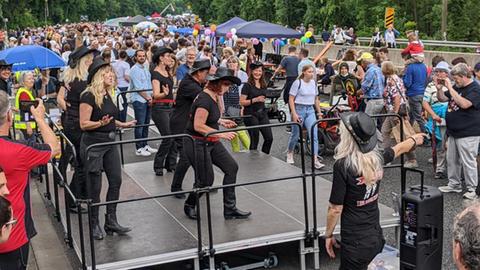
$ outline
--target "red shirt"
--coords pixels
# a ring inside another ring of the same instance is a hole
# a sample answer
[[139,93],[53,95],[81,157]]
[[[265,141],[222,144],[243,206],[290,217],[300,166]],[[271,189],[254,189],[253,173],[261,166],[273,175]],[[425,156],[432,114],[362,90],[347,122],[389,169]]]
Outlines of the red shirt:
[[409,42],[407,47],[402,51],[402,54],[407,54],[407,53],[411,55],[416,55],[423,54],[424,52],[423,46],[417,41],[413,42]]
[[51,156],[51,150],[49,145],[45,144],[38,144],[33,142],[13,141],[6,137],[0,137],[0,165],[3,169],[7,179],[7,186],[10,191],[10,195],[6,198],[12,203],[13,215],[17,220],[17,224],[13,228],[10,236],[7,242],[0,244],[0,253],[5,253],[16,250],[28,242],[30,238],[36,234],[30,210],[29,175],[31,169],[40,165],[47,164]]

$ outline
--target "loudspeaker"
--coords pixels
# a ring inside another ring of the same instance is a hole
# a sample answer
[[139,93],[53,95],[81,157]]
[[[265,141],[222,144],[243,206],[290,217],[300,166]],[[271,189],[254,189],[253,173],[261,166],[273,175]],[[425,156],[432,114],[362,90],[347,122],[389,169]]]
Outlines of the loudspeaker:
[[423,185],[423,171],[414,170],[420,173],[422,178],[421,185],[413,186],[407,189],[402,196],[401,211],[401,228],[400,251],[400,270],[437,270],[442,268],[443,221],[443,194],[435,187]]

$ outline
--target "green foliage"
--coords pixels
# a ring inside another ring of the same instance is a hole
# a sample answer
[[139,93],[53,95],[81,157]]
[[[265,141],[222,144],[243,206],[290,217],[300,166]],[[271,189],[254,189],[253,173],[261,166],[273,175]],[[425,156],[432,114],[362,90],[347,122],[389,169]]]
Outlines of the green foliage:
[[417,23],[413,21],[409,21],[405,23],[404,26],[404,30],[416,30],[417,24]]

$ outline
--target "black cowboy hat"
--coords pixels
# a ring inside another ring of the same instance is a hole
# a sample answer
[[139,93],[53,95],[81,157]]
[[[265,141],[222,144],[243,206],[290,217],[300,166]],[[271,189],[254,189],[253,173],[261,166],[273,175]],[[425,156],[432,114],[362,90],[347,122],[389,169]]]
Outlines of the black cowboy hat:
[[253,61],[255,62],[250,63],[249,67],[251,70],[255,69],[259,67],[263,67],[264,66],[262,62],[258,61]]
[[374,120],[367,114],[363,112],[349,112],[340,114],[340,116],[347,129],[350,133],[356,142],[359,148],[362,153],[367,153],[371,151],[376,147],[377,143],[376,125]]
[[156,64],[158,63],[160,55],[161,56],[162,56],[167,53],[173,53],[173,50],[167,47],[160,47],[156,49],[153,54],[152,61]]
[[101,57],[96,57],[98,58],[95,58],[91,66],[89,67],[88,72],[87,84],[90,84],[93,79],[94,76],[102,67],[111,65],[109,63],[104,61]]
[[210,60],[206,59],[199,59],[201,60],[196,60],[193,65],[189,72],[189,74],[192,74],[196,72],[201,70],[210,69],[211,65]]
[[3,59],[1,59],[0,62],[0,67],[9,66],[11,67],[13,65],[8,63]]
[[75,68],[81,58],[89,54],[89,53],[93,53],[95,50],[96,49],[91,49],[85,46],[81,46],[73,51],[69,56],[68,64],[70,68]]
[[227,80],[234,84],[239,85],[241,84],[241,80],[235,76],[234,75],[233,71],[225,67],[219,67],[213,75],[208,75],[207,79],[208,81]]

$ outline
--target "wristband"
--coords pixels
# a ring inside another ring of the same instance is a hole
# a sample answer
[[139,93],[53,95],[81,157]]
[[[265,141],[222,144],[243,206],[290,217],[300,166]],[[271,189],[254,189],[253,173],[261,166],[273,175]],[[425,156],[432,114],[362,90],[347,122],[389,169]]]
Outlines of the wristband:
[[253,103],[253,99],[250,100],[250,105],[254,104]]
[[331,235],[325,235],[324,238],[327,239],[328,239],[333,237],[333,234],[329,234]]
[[412,150],[416,148],[417,144],[416,140],[412,137],[407,138],[410,139],[412,139],[414,143],[413,147],[410,149]]

